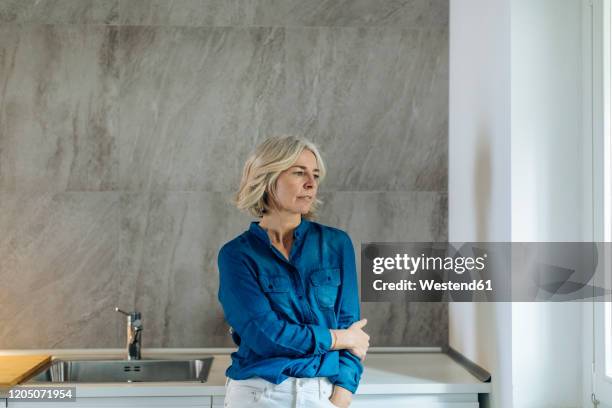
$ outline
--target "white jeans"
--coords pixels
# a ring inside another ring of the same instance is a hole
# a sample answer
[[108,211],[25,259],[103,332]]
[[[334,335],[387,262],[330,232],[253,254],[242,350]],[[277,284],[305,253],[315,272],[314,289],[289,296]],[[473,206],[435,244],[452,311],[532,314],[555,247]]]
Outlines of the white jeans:
[[290,377],[278,385],[257,377],[245,380],[233,380],[228,378],[226,382],[226,391],[224,403],[224,408],[242,408],[247,407],[270,408],[338,408],[329,401],[334,386],[326,377],[309,378],[298,378]]

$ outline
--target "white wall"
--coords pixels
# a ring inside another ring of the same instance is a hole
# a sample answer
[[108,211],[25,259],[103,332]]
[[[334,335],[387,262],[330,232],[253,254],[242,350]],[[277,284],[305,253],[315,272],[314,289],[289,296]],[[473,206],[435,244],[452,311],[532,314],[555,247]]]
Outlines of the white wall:
[[[449,40],[450,44],[449,133],[449,240],[454,242],[475,241],[509,241],[511,232],[510,203],[510,0],[450,0]],[[510,304],[477,303],[450,303],[449,308],[449,344],[492,373],[492,406],[511,407],[511,340],[510,329],[511,315]]]
[[[547,241],[588,240],[590,198],[584,183],[589,184],[590,155],[582,130],[582,57],[581,0],[450,0],[449,181],[449,241]],[[492,407],[568,407],[581,405],[581,349],[581,304],[514,303],[458,304],[449,307],[449,344],[493,374]]]

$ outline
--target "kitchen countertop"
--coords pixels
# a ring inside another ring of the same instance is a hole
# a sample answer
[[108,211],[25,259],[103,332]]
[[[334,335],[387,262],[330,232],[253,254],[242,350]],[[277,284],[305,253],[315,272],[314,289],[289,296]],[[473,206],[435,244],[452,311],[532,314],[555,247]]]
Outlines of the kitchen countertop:
[[[466,369],[436,347],[424,348],[376,348],[372,347],[364,363],[365,368],[357,394],[437,394],[490,393],[492,384],[482,382],[469,373]],[[191,382],[105,383],[78,383],[69,385],[76,386],[77,397],[100,397],[157,396],[222,396],[225,392],[225,370],[230,364],[230,354],[234,349],[151,349],[142,351],[142,359],[193,358],[214,356],[207,383]],[[51,354],[56,359],[120,359],[125,357],[125,350],[116,349],[76,350],[58,350],[0,350],[0,355]],[[67,386],[67,383],[25,383],[20,386]]]

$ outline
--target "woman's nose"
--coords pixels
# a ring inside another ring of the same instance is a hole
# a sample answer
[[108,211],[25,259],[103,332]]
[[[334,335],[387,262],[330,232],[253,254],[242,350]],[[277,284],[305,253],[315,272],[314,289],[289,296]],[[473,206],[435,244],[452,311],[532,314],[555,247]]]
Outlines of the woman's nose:
[[305,185],[309,187],[313,187],[315,183],[315,179],[314,176],[311,175],[309,176],[308,177]]

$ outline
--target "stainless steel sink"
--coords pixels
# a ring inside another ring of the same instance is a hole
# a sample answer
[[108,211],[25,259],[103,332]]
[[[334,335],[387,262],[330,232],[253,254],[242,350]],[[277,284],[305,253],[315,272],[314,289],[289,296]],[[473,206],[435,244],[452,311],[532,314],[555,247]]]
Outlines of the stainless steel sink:
[[179,381],[189,381],[206,382],[208,377],[213,357],[206,357],[192,360],[78,360],[74,361],[60,360],[55,360],[48,369],[30,379],[30,382],[76,382],[80,383],[105,382],[156,382]]

